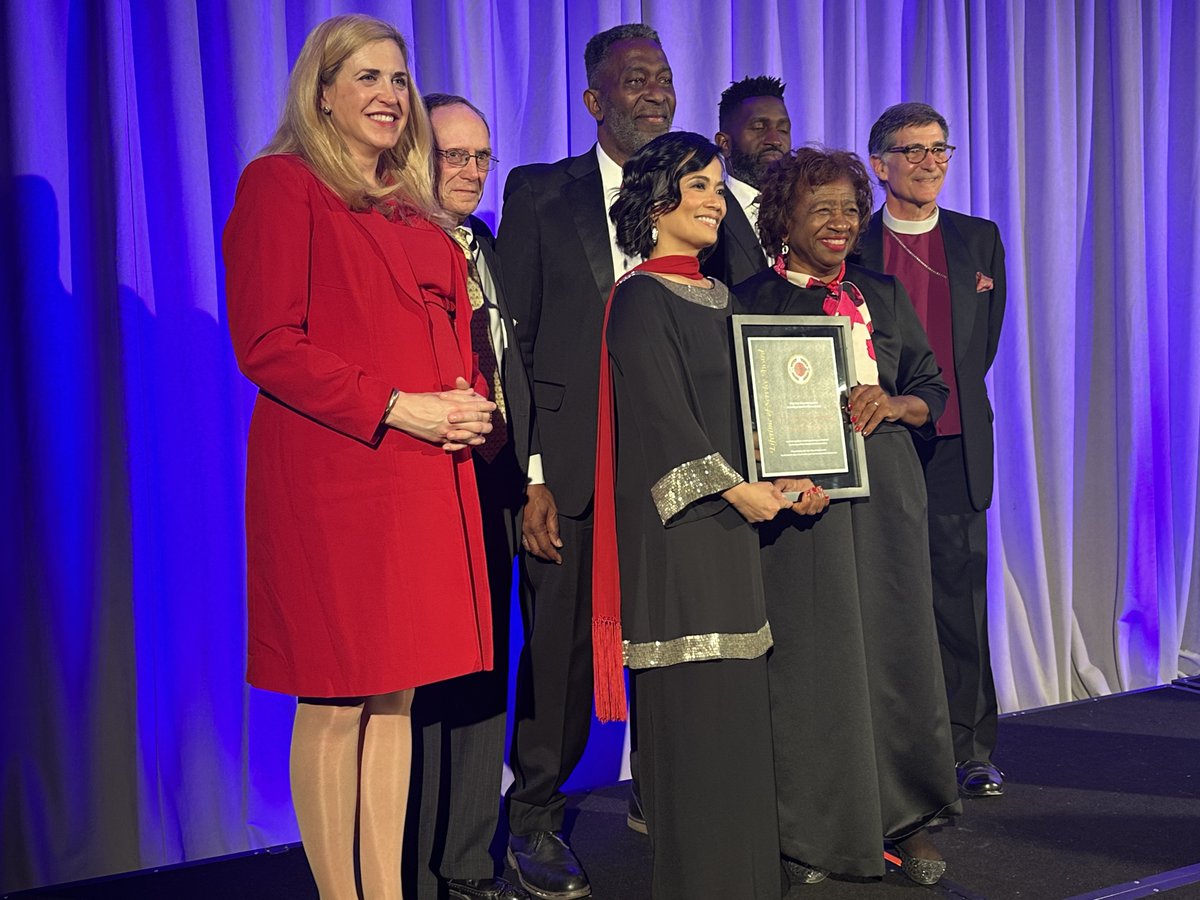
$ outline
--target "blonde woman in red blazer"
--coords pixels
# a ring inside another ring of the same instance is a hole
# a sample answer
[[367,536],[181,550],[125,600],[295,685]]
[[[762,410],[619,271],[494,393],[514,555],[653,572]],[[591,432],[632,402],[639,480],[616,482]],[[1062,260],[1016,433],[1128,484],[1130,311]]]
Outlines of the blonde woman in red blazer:
[[299,696],[291,750],[292,794],[303,841],[322,897],[355,897],[354,842],[356,828],[365,897],[400,897],[400,854],[411,757],[410,708],[414,687],[492,667],[490,609],[479,511],[469,447],[481,444],[490,430],[491,404],[472,360],[463,254],[446,234],[431,184],[431,126],[408,70],[407,48],[393,26],[357,14],[329,19],[309,34],[292,73],[286,105],[276,136],[242,176],[224,237],[229,325],[239,366],[260,389],[249,428],[246,500],[250,684]]

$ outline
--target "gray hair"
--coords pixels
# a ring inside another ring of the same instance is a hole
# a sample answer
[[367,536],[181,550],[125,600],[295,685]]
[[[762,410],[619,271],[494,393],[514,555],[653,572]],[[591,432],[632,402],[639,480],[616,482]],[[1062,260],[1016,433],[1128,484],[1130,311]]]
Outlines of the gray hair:
[[661,48],[661,40],[655,29],[640,23],[632,23],[619,25],[597,34],[590,38],[585,48],[584,59],[588,86],[593,89],[597,88],[595,76],[598,70],[608,58],[611,46],[618,41],[634,39],[644,39],[652,41]]
[[919,102],[903,102],[887,108],[873,125],[870,132],[868,148],[870,156],[878,156],[890,147],[896,135],[901,129],[911,126],[921,126],[935,123],[939,125],[943,134],[943,139],[949,139],[949,127],[944,117],[930,105]]

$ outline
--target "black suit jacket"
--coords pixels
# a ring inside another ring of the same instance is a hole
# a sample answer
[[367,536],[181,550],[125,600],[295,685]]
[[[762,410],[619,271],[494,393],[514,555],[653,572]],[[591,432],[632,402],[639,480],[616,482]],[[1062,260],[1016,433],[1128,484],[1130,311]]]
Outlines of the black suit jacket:
[[516,322],[517,338],[532,379],[535,452],[543,452],[543,473],[561,514],[579,517],[589,506],[593,492],[601,332],[605,305],[615,279],[600,171],[594,147],[584,154],[553,163],[518,166],[508,177],[497,244],[509,305]]
[[747,215],[732,192],[727,192],[726,215],[720,227],[717,243],[712,253],[703,261],[702,268],[704,274],[722,281],[729,287],[736,285],[768,267],[758,236],[754,233]]
[[495,295],[489,298],[498,307],[509,344],[501,361],[501,382],[504,394],[509,439],[513,444],[518,464],[522,472],[526,471],[531,450],[532,418],[531,387],[518,342],[516,326],[504,286],[500,260],[495,250],[495,237],[485,222],[471,214],[465,223],[472,231],[491,276]]
[[[997,353],[1006,300],[1006,279],[1004,250],[997,226],[989,220],[940,209],[939,218],[949,271],[954,362],[962,427],[962,435],[969,494],[975,510],[984,511],[991,503],[994,481],[992,410],[984,379]],[[859,249],[858,262],[868,269],[883,271],[883,223],[881,209],[872,217]],[[977,291],[977,274],[992,278],[993,286],[987,290]]]

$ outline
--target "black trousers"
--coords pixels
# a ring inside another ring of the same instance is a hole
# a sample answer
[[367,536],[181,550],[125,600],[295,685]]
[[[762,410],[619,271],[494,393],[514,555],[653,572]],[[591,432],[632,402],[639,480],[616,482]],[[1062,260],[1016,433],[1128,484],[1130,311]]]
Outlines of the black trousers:
[[496,875],[496,863],[491,851],[498,823],[505,740],[511,593],[517,517],[524,499],[524,480],[510,443],[489,463],[476,456],[475,471],[480,497],[493,619],[494,669],[419,688],[413,706],[414,744],[414,780],[410,795],[407,835],[412,836],[416,827],[416,898],[439,898],[439,879],[484,879]]
[[786,890],[781,869],[766,656],[751,660],[722,659],[633,671],[638,698],[637,715],[641,796],[653,851],[651,893],[654,900],[720,898],[777,900]]
[[592,694],[593,686],[591,632],[592,514],[590,506],[581,518],[559,516],[562,566],[522,554],[522,606],[525,622],[525,641],[518,667],[510,764],[515,778],[507,797],[510,831],[515,834],[562,830],[565,802],[561,788],[584,754],[592,718]]
[[969,498],[961,437],[952,436],[916,442],[924,467],[929,505],[929,531],[934,604],[956,760],[990,760],[996,743],[998,709],[990,660],[987,618],[987,538],[986,513],[974,509]]

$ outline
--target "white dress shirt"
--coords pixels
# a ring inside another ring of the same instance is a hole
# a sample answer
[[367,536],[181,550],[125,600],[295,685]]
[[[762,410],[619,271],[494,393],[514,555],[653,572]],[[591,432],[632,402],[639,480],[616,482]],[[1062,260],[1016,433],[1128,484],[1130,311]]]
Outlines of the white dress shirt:
[[[478,242],[469,226],[464,224],[458,227],[459,231],[465,233],[476,268],[485,300],[485,307],[488,313],[489,335],[502,379],[504,370],[503,365],[504,355],[509,346],[510,338],[508,334],[500,311],[494,299],[497,295],[495,282],[485,257],[480,251]],[[527,469],[528,482],[536,484],[544,483],[540,453],[530,456]]]
[[[759,200],[760,196],[759,189],[743,181],[732,176],[727,176],[726,183],[729,192],[733,198],[733,202],[737,202],[743,210],[750,224],[752,232],[758,239]],[[760,242],[760,247],[768,263],[773,262]]]
[[627,256],[617,245],[615,224],[607,213],[619,195],[623,174],[622,167],[610,158],[597,142],[596,151],[602,182],[605,203],[606,217],[613,263],[614,281],[641,262],[640,258]]

